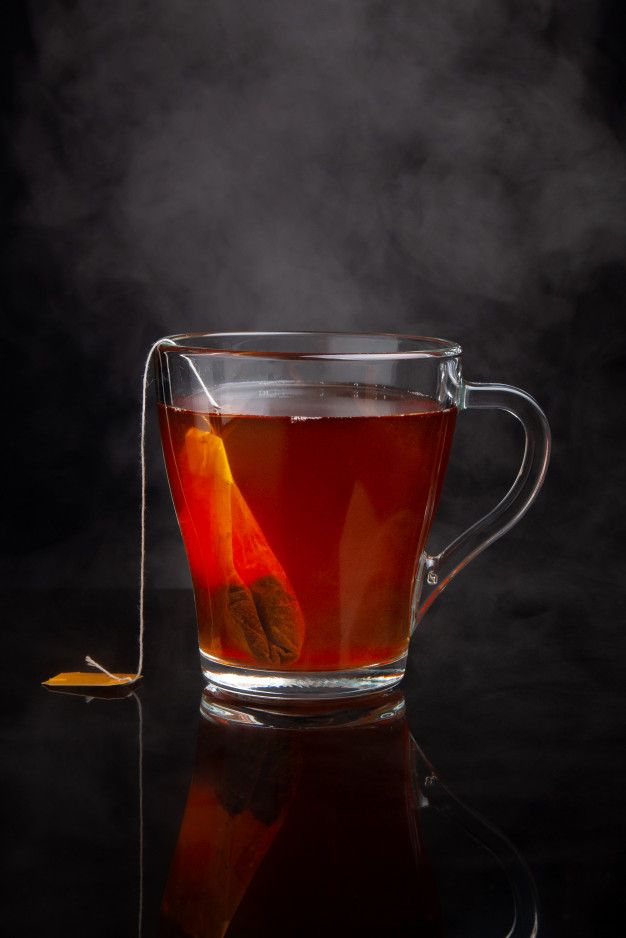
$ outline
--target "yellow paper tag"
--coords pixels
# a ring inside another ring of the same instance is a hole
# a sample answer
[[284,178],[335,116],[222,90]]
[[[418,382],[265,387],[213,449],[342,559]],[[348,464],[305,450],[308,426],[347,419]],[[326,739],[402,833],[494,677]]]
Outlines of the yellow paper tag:
[[132,674],[115,673],[115,679],[102,672],[74,672],[62,672],[41,683],[48,686],[87,687],[112,687],[125,686],[140,679],[142,675]]

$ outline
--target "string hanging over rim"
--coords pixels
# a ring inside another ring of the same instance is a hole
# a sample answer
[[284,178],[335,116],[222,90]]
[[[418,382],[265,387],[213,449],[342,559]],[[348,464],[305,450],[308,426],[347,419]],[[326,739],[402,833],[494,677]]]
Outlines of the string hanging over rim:
[[[164,344],[180,348],[174,340],[168,337],[163,337],[154,342],[149,349],[144,366],[142,378],[139,452],[140,456],[140,540],[138,624],[138,656],[136,672],[132,674],[114,673],[88,654],[85,658],[85,662],[108,678],[109,682],[100,680],[91,672],[63,672],[43,683],[50,685],[83,686],[100,683],[131,684],[143,677],[145,620],[145,582],[146,548],[147,480],[146,449],[147,401],[150,369],[155,351]],[[215,410],[221,409],[205,384],[190,355],[181,355],[197,379],[203,392]]]
[[[135,680],[139,679],[143,673],[145,621],[145,565],[147,482],[147,473],[145,448],[146,436],[147,400],[149,373],[155,351],[162,344],[177,345],[172,339],[162,338],[152,344],[149,350],[145,361],[142,378],[140,432],[140,441],[139,445],[140,457],[140,551],[139,578],[139,602],[138,615],[139,619],[138,642],[138,659]],[[129,683],[128,677],[122,678],[114,674],[90,656],[85,656],[86,663],[102,672],[120,683]]]

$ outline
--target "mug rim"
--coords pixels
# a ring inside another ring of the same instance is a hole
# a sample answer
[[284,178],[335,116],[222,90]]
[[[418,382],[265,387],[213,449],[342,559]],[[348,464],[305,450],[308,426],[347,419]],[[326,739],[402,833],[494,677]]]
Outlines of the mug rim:
[[[439,359],[457,358],[463,353],[459,343],[436,337],[412,334],[411,333],[298,330],[262,331],[192,332],[175,334],[163,337],[157,344],[159,352],[185,353],[258,358],[329,360],[393,360],[434,358]],[[203,339],[230,340],[256,338],[286,337],[320,337],[375,340],[392,339],[410,347],[402,349],[375,351],[365,349],[361,350],[330,352],[295,350],[233,348],[199,344],[196,340]]]

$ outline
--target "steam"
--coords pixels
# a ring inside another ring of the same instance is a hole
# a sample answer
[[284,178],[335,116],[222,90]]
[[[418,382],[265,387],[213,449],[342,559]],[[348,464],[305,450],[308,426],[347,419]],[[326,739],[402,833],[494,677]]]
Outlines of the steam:
[[[186,330],[282,328],[413,330],[459,340],[471,350],[476,373],[507,378],[512,361],[530,363],[536,337],[546,329],[566,328],[573,315],[574,294],[598,268],[625,256],[626,159],[588,76],[601,23],[596,8],[585,2],[470,0],[436,2],[257,2],[253,0],[111,0],[106,3],[30,5],[37,61],[24,62],[20,90],[22,112],[15,136],[17,159],[26,187],[20,222],[42,235],[52,264],[77,311],[71,324],[61,301],[49,313],[60,332],[71,328],[85,356],[104,369],[115,349],[114,373],[107,390],[121,402],[136,402],[143,351],[156,336]],[[110,444],[112,468],[128,479],[135,457],[133,411],[129,403],[123,427],[107,428],[123,445]],[[159,516],[158,531],[171,509],[161,480]]]
[[55,96],[54,116],[64,155],[61,160],[40,113],[21,131],[21,145],[31,187],[30,217],[40,224],[62,229],[77,222],[97,236],[75,277],[89,291],[115,267],[120,276],[139,280],[163,332],[237,324],[241,327],[327,325],[343,328],[417,320],[419,287],[439,293],[439,306],[465,295],[514,304],[546,274],[554,281],[621,255],[626,234],[622,205],[626,182],[624,155],[610,129],[590,111],[583,67],[594,37],[586,3],[569,3],[562,42],[551,42],[548,28],[560,10],[554,3],[508,4],[487,0],[459,3],[171,3],[114,2],[104,16],[96,4],[54,8],[34,20],[41,60],[41,85]]

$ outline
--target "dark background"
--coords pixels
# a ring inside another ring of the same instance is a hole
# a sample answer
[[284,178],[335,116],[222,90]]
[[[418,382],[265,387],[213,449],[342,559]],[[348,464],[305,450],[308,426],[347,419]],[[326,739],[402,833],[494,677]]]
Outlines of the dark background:
[[[417,638],[420,676],[444,723],[455,707],[487,728],[476,747],[512,736],[535,767],[550,749],[555,761],[543,782],[544,832],[568,889],[548,892],[548,935],[594,934],[613,934],[619,850],[612,838],[623,824],[624,539],[625,535],[626,295],[626,31],[624,3],[472,0],[453,2],[240,2],[236,0],[111,0],[5,3],[4,158],[5,462],[2,587],[36,598],[7,600],[12,653],[33,682],[79,662],[86,651],[124,668],[133,648],[138,566],[138,435],[141,374],[148,346],[161,335],[183,331],[293,328],[406,331],[456,339],[464,346],[467,377],[518,384],[539,399],[551,423],[555,446],[548,480],[538,503],[516,529],[473,564],[440,601]],[[515,472],[521,438],[507,416],[470,413],[461,418],[435,540],[444,541],[496,501]],[[153,589],[186,589],[188,578],[153,424],[149,440],[148,584]],[[81,590],[80,623],[59,600],[42,619],[36,596]],[[88,612],[118,590],[109,628]],[[13,704],[11,726],[26,727],[32,710]],[[431,734],[457,751],[462,736],[440,728]],[[591,792],[567,788],[585,767]],[[530,835],[525,847],[540,867],[545,855]],[[489,730],[495,685],[502,723]],[[567,789],[569,811],[548,819]],[[455,763],[443,744],[438,758]]]

